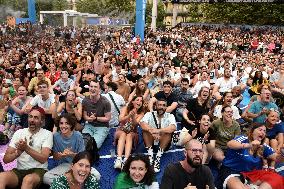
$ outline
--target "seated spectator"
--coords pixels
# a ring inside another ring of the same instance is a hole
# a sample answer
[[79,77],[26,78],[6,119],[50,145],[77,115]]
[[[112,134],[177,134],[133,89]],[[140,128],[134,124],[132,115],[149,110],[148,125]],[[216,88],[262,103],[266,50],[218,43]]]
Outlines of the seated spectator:
[[12,138],[8,148],[5,153],[3,160],[4,163],[9,163],[17,159],[17,167],[10,171],[0,173],[0,188],[3,189],[7,187],[14,188],[20,185],[22,189],[23,188],[35,188],[41,184],[43,180],[43,176],[47,170],[48,163],[47,161],[51,151],[53,144],[52,133],[42,128],[44,121],[45,111],[41,108],[34,108],[29,112],[28,119],[28,128],[21,129],[15,132]]
[[246,188],[246,184],[244,183],[243,176],[247,179],[252,183],[260,188],[264,188],[283,189],[283,178],[276,173],[262,170],[262,159],[267,158],[276,161],[277,155],[270,146],[264,143],[265,138],[266,134],[266,126],[259,124],[252,127],[249,131],[247,135],[242,135],[238,136],[232,140],[227,143],[228,149],[226,156],[221,167],[217,182],[218,188],[226,188],[230,189],[241,188]]
[[21,85],[18,89],[18,96],[14,99],[11,101],[10,99],[8,102],[9,106],[7,114],[7,122],[5,125],[5,127],[4,134],[8,135],[9,138],[11,138],[15,131],[20,128],[24,126],[24,128],[26,124],[24,125],[22,124],[26,121],[25,119],[24,121],[26,112],[24,110],[27,105],[31,100],[32,98],[28,96],[27,95],[27,91],[26,87],[22,86]]
[[202,162],[203,164],[209,161],[215,149],[216,138],[216,134],[215,133],[211,127],[211,123],[209,115],[205,114],[203,114],[201,118],[202,119],[198,121],[199,127],[196,127],[190,134],[189,132],[181,137],[182,133],[180,136],[180,142],[182,146],[188,142],[192,139],[196,139],[196,140],[200,141],[203,146],[203,160]]
[[210,89],[206,87],[202,87],[200,90],[197,98],[190,99],[187,103],[187,105],[183,112],[183,115],[182,126],[191,132],[192,131],[196,128],[196,122],[201,119],[201,116],[209,112],[209,107]]
[[202,87],[206,87],[210,89],[210,83],[208,81],[208,73],[206,72],[202,72],[199,79],[192,89],[191,90],[194,98],[196,98],[198,96],[199,92],[200,91]]
[[118,175],[115,182],[114,189],[139,188],[158,189],[159,189],[159,184],[155,180],[155,174],[147,156],[142,154],[134,154],[129,157],[126,162],[122,172]]
[[270,109],[278,110],[278,108],[276,104],[270,101],[271,97],[271,92],[267,89],[263,89],[261,92],[260,96],[261,100],[260,101],[256,101],[251,104],[250,108],[247,113],[248,118],[252,118],[254,123],[259,123],[263,124],[264,123],[266,118],[267,118],[267,114]]
[[100,86],[98,81],[94,80],[90,81],[90,86],[89,88],[90,96],[87,97],[83,99],[82,103],[83,107],[83,117],[85,121],[87,121],[82,132],[83,133],[87,133],[91,135],[95,140],[97,144],[97,147],[100,148],[109,133],[109,127],[108,129],[110,118],[111,120],[111,105],[107,99],[106,97],[101,96],[100,92],[101,92]]
[[268,82],[263,76],[261,71],[256,71],[254,77],[252,79],[252,83],[249,90],[248,91],[251,96],[251,97],[257,94],[259,94],[258,91],[258,89],[259,85],[266,84],[268,84]]
[[233,97],[232,92],[225,92],[223,95],[222,103],[221,105],[217,105],[214,109],[213,116],[217,118],[222,118],[222,114],[221,112],[222,108],[226,106],[230,106],[232,108],[233,112],[233,119],[236,120],[240,119],[241,117],[239,113],[239,109],[235,106],[232,105],[232,103]]
[[224,106],[221,111],[222,113],[222,118],[213,121],[212,124],[211,128],[212,128],[216,135],[216,149],[213,154],[213,158],[221,162],[223,159],[227,149],[227,142],[231,140],[241,133],[239,124],[233,118],[233,111],[231,107],[229,106]]
[[157,92],[161,91],[163,87],[162,87],[164,82],[167,81],[167,77],[165,76],[165,72],[163,67],[162,66],[158,66],[156,69],[154,74],[152,74],[152,76],[149,81],[149,85],[148,86],[151,92],[151,94],[152,96],[156,94]]
[[83,128],[82,124],[81,126],[82,116],[82,112],[83,110],[82,105],[78,99],[74,90],[68,90],[65,96],[65,101],[60,103],[57,107],[57,114],[60,115],[67,113],[74,115],[75,119],[76,117],[76,121],[75,130],[77,131],[81,131]]
[[174,113],[176,109],[178,104],[175,95],[172,90],[172,83],[169,81],[165,81],[163,84],[163,91],[160,91],[153,96],[155,97],[152,97],[149,103],[149,110],[152,111],[154,110],[154,104],[160,99],[165,99],[167,103],[166,102],[167,107],[166,108],[166,112],[170,113]]
[[187,78],[190,84],[190,74],[188,73],[188,69],[187,65],[181,65],[180,68],[180,72],[176,73],[174,77],[174,86],[180,86],[181,82],[183,78]]
[[138,72],[138,67],[135,65],[134,64],[131,68],[130,67],[131,73],[127,75],[127,82],[131,88],[133,90],[138,80],[142,78],[143,77],[139,75]]
[[[139,124],[140,121],[144,115],[143,98],[140,96],[135,96],[132,101],[129,102],[127,106],[123,107],[119,116],[119,119],[120,125],[117,129],[115,135],[115,140],[117,143],[117,158],[114,165],[114,168],[120,169],[122,168],[124,163],[128,158],[130,155],[133,146],[136,146],[138,141],[138,133],[137,128]],[[125,152],[124,160],[122,160],[122,155],[124,150],[124,154]]]
[[52,89],[56,94],[60,96],[59,99],[60,103],[61,102],[65,100],[64,97],[65,96],[67,91],[69,90],[73,90],[74,86],[74,82],[73,80],[69,78],[69,75],[67,71],[63,69],[61,72],[60,78],[53,84]]
[[188,189],[192,188],[192,189],[196,188],[201,189],[213,189],[215,188],[213,175],[208,167],[202,164],[203,155],[203,151],[202,144],[197,140],[193,139],[186,143],[184,152],[185,156],[185,159],[181,161],[176,163],[172,163],[167,166],[164,172],[161,183],[161,189],[171,189],[175,188],[180,189]]
[[91,169],[93,162],[92,158],[89,152],[84,151],[77,153],[73,159],[71,167],[69,171],[53,180],[52,185],[51,183],[50,189],[74,189],[72,188],[78,189],[82,188],[91,189],[100,189],[99,184],[94,174],[91,173]]
[[48,66],[49,70],[45,73],[45,77],[49,79],[51,81],[51,85],[54,85],[56,81],[58,81],[59,80],[61,75],[60,71],[57,70],[56,65],[55,63],[49,63]]
[[181,81],[180,87],[176,88],[176,90],[174,90],[174,93],[176,97],[178,103],[176,112],[175,116],[177,121],[182,121],[182,115],[184,110],[185,110],[187,103],[191,98],[192,100],[192,94],[189,88],[189,80],[186,78],[182,78]]
[[110,103],[111,105],[111,118],[109,122],[109,126],[112,127],[117,127],[119,124],[119,117],[121,109],[125,104],[123,97],[115,92],[117,89],[117,84],[113,82],[110,82],[106,84],[105,90],[106,94],[102,94],[102,96],[106,97]]
[[149,101],[150,99],[150,91],[147,87],[147,84],[144,79],[142,79],[142,78],[138,80],[135,88],[133,91],[130,95],[128,99],[128,102],[131,102],[135,95],[136,96],[142,96],[144,101]]
[[26,107],[24,111],[29,112],[32,108],[33,107],[37,106],[43,108],[45,112],[45,124],[44,128],[45,128],[50,131],[52,131],[54,126],[54,118],[56,117],[55,112],[56,105],[55,100],[55,95],[49,93],[49,88],[50,86],[47,81],[42,80],[37,83],[38,92],[39,94],[32,98],[32,99]]
[[[266,131],[266,136],[265,143],[270,146],[272,147],[275,152],[280,152],[280,150],[284,145],[284,127],[283,122],[280,121],[280,124],[279,121],[279,112],[274,110],[270,110],[267,116],[266,123],[265,121]],[[269,168],[270,170],[274,170],[275,168],[275,161],[271,161],[269,162],[270,166],[268,167],[268,162],[264,162],[264,166],[265,168]]]
[[[44,71],[41,69],[37,69],[36,73],[36,77],[33,77],[30,81],[28,86],[28,90],[29,94],[33,95],[37,95],[38,93],[38,85],[39,81],[46,81],[49,87],[51,86],[51,82],[50,79],[46,78],[44,74]],[[52,94],[53,92],[50,87],[49,89]]]
[[224,92],[231,91],[235,85],[236,87],[237,85],[237,83],[235,78],[231,76],[231,70],[227,68],[224,71],[224,76],[217,79],[216,83],[215,84],[213,89],[212,94],[215,98],[216,100],[220,100],[221,99]]
[[70,166],[75,155],[80,152],[85,150],[85,147],[83,138],[80,132],[74,130],[76,123],[75,117],[71,114],[64,113],[66,114],[63,114],[59,117],[58,126],[60,130],[54,134],[53,139],[53,158],[58,161],[58,166],[57,166],[51,170],[50,170],[46,173],[45,174],[43,180],[44,183],[49,185],[52,183],[53,179],[63,174],[67,171],[69,170]]
[[85,97],[90,95],[89,90],[89,85],[91,80],[95,79],[95,76],[93,72],[89,71],[83,75],[82,76],[82,80],[79,84],[76,89],[76,94],[78,98],[79,96],[80,100],[81,102]]
[[128,101],[131,90],[130,86],[128,86],[130,85],[126,83],[126,79],[124,75],[123,74],[119,74],[118,77],[117,85],[118,85],[116,92],[116,93],[121,95],[124,99],[126,103]]
[[[166,149],[170,147],[169,146],[171,142],[171,138],[172,134],[176,129],[177,126],[176,123],[174,115],[167,112],[166,111],[167,107],[167,103],[165,99],[158,99],[157,102],[157,109],[156,111],[148,112],[146,113],[140,122],[141,127],[143,131],[143,135],[144,143],[147,149],[150,160],[151,166],[154,162],[154,168],[155,172],[159,172],[160,170],[160,161],[161,157]],[[158,145],[159,143],[159,149],[156,155],[155,162],[154,159],[153,148],[153,144]]]

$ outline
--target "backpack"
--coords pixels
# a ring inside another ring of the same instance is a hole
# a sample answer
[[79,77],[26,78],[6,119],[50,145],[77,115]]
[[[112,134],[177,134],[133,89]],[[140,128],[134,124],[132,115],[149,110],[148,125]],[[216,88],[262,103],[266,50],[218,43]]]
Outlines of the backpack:
[[85,150],[89,152],[92,155],[94,163],[97,163],[100,157],[98,151],[99,151],[97,145],[97,144],[94,138],[88,133],[82,133],[85,145]]

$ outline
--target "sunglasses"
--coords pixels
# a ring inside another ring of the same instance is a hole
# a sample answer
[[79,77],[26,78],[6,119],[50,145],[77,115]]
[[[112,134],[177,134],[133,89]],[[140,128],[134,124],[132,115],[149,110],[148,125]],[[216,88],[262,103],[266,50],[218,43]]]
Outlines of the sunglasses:
[[33,135],[32,134],[29,138],[29,146],[33,146],[33,141],[34,143],[33,139]]

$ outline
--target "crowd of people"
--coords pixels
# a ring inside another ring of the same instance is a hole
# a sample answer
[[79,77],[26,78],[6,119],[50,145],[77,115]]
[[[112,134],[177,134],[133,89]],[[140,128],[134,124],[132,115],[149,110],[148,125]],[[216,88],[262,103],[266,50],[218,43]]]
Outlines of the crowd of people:
[[[37,188],[42,182],[53,188],[99,188],[100,173],[92,167],[94,160],[94,152],[87,149],[87,138],[93,139],[97,149],[103,148],[103,144],[112,129],[116,130],[113,138],[117,153],[113,168],[121,170],[114,185],[116,189],[137,187],[154,189],[187,188],[209,189],[218,188],[240,189],[256,186],[262,189],[284,189],[284,178],[276,172],[275,166],[284,159],[284,125],[283,121],[284,105],[284,44],[283,31],[266,28],[253,28],[229,27],[215,28],[196,26],[147,33],[143,42],[139,36],[134,36],[131,28],[115,29],[95,27],[76,27],[55,28],[48,26],[23,25],[18,30],[1,25],[0,55],[1,119],[4,126],[2,135],[11,140],[2,161],[7,163],[17,160],[17,167],[13,170],[0,173],[0,189],[7,187]],[[184,148],[185,160],[178,162],[171,162],[164,171],[160,187],[154,175],[161,171],[161,157],[173,144]],[[147,155],[133,153],[142,135]],[[52,155],[59,165],[48,171],[47,159]],[[211,173],[213,168],[217,171],[217,175]]]

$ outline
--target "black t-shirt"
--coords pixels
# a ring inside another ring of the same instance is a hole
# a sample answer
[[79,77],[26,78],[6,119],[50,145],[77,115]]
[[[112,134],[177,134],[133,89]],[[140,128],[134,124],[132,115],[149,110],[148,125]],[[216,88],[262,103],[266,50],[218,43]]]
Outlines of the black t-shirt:
[[137,74],[136,76],[131,75],[133,74],[128,74],[130,75],[127,75],[127,79],[132,82],[135,83],[141,78],[143,77]]
[[24,73],[24,77],[26,77],[30,80],[29,81],[34,77],[36,77],[36,71],[37,69],[32,70],[29,68],[25,70]]
[[209,130],[209,134],[207,139],[205,138],[205,134],[204,134],[200,132],[200,128],[198,126],[197,131],[197,135],[193,138],[196,139],[202,143],[203,144],[207,144],[211,141],[209,140],[214,140],[216,139],[216,135],[213,129],[209,127],[208,132]]
[[195,169],[192,173],[188,173],[181,165],[180,162],[179,162],[172,164],[168,165],[164,172],[162,179],[160,188],[163,189],[184,189],[190,182],[192,186],[196,186],[197,189],[205,189],[207,184],[209,187],[209,189],[213,189],[215,188],[213,175],[208,167],[204,165],[202,165]]
[[89,92],[89,82],[87,81],[82,81],[79,86],[80,87],[82,88],[81,94],[84,94],[85,92]]
[[161,91],[157,92],[154,96],[157,100],[162,99],[166,99],[167,102],[167,106],[170,106],[173,102],[177,102],[176,96],[173,92],[168,96],[165,95],[164,91]]
[[[187,116],[188,116],[189,120],[194,121],[200,120],[201,116],[204,114],[209,112],[209,108],[204,104],[201,106],[198,102],[197,98],[193,98],[195,99],[190,99],[187,104],[186,108],[189,112]],[[182,122],[183,127],[187,128],[188,130],[192,131],[196,126],[190,124],[184,120]]]

